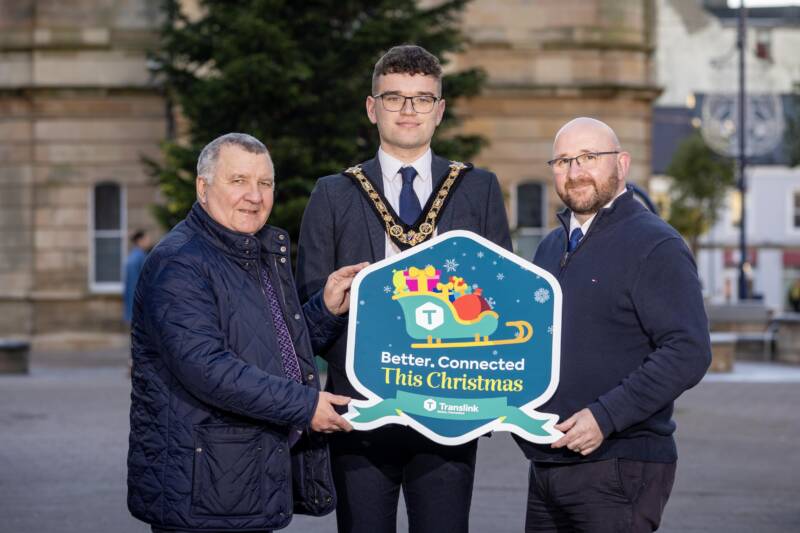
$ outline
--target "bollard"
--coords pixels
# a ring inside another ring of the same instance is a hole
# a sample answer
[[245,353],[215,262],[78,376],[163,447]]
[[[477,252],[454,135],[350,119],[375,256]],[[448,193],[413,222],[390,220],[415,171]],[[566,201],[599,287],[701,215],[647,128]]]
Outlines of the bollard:
[[788,313],[779,316],[773,319],[773,326],[776,332],[775,338],[777,351],[776,356],[776,360],[780,362],[794,364],[800,364],[800,314],[794,313]]
[[712,355],[712,359],[709,372],[732,372],[734,363],[735,355],[736,335],[728,332],[710,332]]

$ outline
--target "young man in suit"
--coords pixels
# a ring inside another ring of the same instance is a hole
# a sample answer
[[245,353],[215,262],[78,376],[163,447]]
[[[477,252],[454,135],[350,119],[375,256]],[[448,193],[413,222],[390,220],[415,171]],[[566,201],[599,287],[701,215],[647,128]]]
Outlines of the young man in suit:
[[[446,231],[457,229],[473,231],[509,250],[512,246],[501,191],[495,174],[439,157],[430,150],[431,139],[445,112],[439,60],[420,46],[395,46],[376,63],[372,80],[372,94],[365,99],[369,120],[379,128],[380,148],[376,157],[344,172],[321,178],[313,191],[302,221],[298,255],[297,280],[301,299],[312,295],[323,285],[327,276],[341,265],[379,261]],[[338,493],[337,520],[340,533],[391,533],[395,532],[399,490],[403,488],[411,533],[467,533],[477,446],[476,440],[460,446],[441,446],[405,426],[389,425],[370,431],[359,431],[344,439],[334,435],[331,441],[335,485]],[[349,382],[345,372],[346,337],[344,333],[322,356],[329,362],[327,390],[361,399]]]

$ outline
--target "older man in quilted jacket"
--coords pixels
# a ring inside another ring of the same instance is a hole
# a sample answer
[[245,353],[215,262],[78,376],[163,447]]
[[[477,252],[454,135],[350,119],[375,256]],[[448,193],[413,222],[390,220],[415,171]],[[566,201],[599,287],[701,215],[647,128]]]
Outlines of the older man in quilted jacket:
[[302,307],[298,301],[290,266],[288,233],[265,224],[273,204],[274,172],[268,151],[259,140],[244,134],[227,134],[206,145],[198,160],[197,201],[188,215],[150,252],[135,292],[132,326],[132,390],[130,445],[128,459],[128,506],[134,516],[150,524],[154,531],[264,531],[288,525],[293,512],[320,515],[334,510],[335,502],[326,443],[320,433],[351,430],[349,423],[335,412],[334,405],[345,405],[349,398],[320,391],[313,355],[342,333],[352,279],[365,264],[344,267],[330,275],[324,288]]

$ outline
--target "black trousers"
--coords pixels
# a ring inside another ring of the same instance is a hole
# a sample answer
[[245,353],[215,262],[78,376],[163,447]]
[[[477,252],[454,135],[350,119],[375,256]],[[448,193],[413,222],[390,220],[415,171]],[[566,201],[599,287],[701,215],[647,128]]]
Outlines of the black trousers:
[[[180,529],[163,529],[153,526],[149,528],[155,533],[197,533],[197,530],[191,531],[187,531]],[[259,531],[255,533],[273,533],[270,531]],[[217,533],[230,533],[230,530],[226,532],[221,531]],[[213,531],[209,531],[206,533],[216,533]]]
[[658,529],[663,511],[673,486],[676,464],[614,459],[563,464],[531,462],[526,520],[526,533],[565,532],[609,533],[614,532],[650,532]]
[[[151,527],[152,533],[197,533],[197,530],[193,531],[177,530],[171,530],[161,529],[154,526]],[[258,533],[271,533],[273,532],[264,530]],[[230,530],[226,531],[218,532],[219,533],[230,533]],[[208,533],[216,533],[212,531],[208,531]]]
[[457,446],[446,446],[435,443],[412,429],[397,425],[391,425],[368,431],[355,431],[345,434],[336,434],[330,439],[334,479],[337,491],[337,521],[339,533],[395,533],[396,529],[399,493],[402,486],[408,514],[409,533],[467,533],[474,475],[477,441]]

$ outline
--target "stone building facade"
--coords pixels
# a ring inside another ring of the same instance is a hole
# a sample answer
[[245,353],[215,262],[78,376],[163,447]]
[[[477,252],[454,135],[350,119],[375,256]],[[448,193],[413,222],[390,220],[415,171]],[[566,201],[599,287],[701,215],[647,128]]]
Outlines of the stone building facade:
[[[146,50],[155,44],[159,2],[155,0],[24,0],[0,3],[0,336],[31,336],[39,346],[63,347],[73,342],[82,346],[124,342],[120,305],[119,267],[127,249],[126,234],[135,227],[156,228],[147,208],[158,198],[141,163],[141,156],[158,156],[158,143],[165,138],[167,126],[164,101],[147,70]],[[560,203],[552,190],[548,166],[552,139],[559,126],[574,116],[589,115],[602,119],[616,129],[625,148],[635,156],[631,179],[642,183],[649,176],[651,104],[657,96],[652,67],[655,7],[653,0],[473,0],[462,19],[469,46],[453,62],[454,68],[481,66],[489,73],[486,91],[479,97],[456,103],[465,131],[484,135],[491,143],[475,162],[494,170],[502,180],[520,254],[529,258],[539,239],[554,222]]]
[[155,43],[158,11],[157,0],[22,0],[0,3],[0,318],[0,336],[32,336],[37,344],[67,347],[75,340],[82,346],[122,342],[120,267],[126,251],[128,229],[136,227],[155,228],[148,208],[157,198],[142,167],[141,156],[158,156],[158,144],[165,136],[165,105],[146,67],[146,50]]
[[458,110],[465,118],[465,130],[485,136],[491,143],[475,162],[496,172],[507,194],[510,221],[513,227],[517,252],[529,259],[541,238],[555,223],[555,215],[562,205],[553,190],[550,170],[544,163],[551,158],[553,136],[564,122],[578,116],[591,116],[602,120],[615,129],[624,148],[633,155],[630,180],[645,183],[650,174],[651,104],[660,92],[655,84],[654,45],[655,4],[649,0],[509,0],[499,3],[489,0],[474,0],[467,9],[464,25],[471,46],[454,62],[457,67],[482,66],[488,73],[487,86],[481,96],[459,104]]

